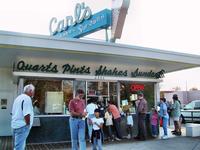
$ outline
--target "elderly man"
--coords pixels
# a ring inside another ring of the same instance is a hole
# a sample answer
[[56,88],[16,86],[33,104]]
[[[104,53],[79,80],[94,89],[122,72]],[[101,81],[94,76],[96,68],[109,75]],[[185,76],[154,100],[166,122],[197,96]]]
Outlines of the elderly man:
[[85,132],[85,118],[87,114],[85,110],[85,101],[83,100],[84,92],[83,90],[79,89],[78,89],[76,93],[76,97],[74,99],[70,100],[69,107],[70,114],[71,116],[69,121],[70,123],[71,140],[72,146],[72,150],[78,150],[78,142],[79,140],[79,144],[80,150],[86,150]]
[[136,137],[134,138],[137,139],[142,140],[146,140],[146,127],[145,123],[146,119],[147,107],[147,102],[145,98],[144,97],[143,93],[140,93],[136,96],[138,96],[137,106],[136,111],[138,123],[138,133]]
[[23,150],[25,149],[26,141],[27,138],[33,123],[34,112],[33,111],[32,101],[31,97],[33,97],[35,88],[32,84],[31,84],[24,86],[24,93],[18,96],[14,101],[13,107],[12,110],[12,117],[11,126],[13,129],[13,133],[14,149],[17,150]]

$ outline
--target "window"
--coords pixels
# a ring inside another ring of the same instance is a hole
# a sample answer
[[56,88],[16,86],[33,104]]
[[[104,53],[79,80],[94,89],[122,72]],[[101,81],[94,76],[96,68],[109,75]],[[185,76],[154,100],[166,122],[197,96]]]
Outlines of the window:
[[66,112],[66,107],[67,107],[69,102],[73,97],[73,81],[71,80],[63,80],[45,79],[25,79],[24,81],[24,85],[32,83],[35,87],[35,95],[33,99],[33,103],[34,109],[36,115],[55,114],[65,114]]

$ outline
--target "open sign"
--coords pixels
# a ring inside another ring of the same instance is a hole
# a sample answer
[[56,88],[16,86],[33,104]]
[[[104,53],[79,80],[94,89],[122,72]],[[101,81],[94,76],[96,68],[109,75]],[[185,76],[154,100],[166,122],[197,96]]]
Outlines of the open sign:
[[144,89],[144,84],[132,84],[131,87],[131,91],[143,91]]

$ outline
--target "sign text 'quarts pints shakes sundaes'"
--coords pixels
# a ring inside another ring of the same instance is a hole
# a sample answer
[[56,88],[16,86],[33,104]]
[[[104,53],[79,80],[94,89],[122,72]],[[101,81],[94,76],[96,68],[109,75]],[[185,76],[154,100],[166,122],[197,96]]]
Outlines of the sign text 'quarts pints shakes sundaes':
[[58,20],[56,17],[53,17],[50,21],[49,30],[51,35],[55,36],[56,37],[77,38],[81,37],[101,29],[109,28],[107,27],[111,26],[111,10],[105,9],[93,15],[91,10],[90,7],[86,6],[85,7],[85,3],[77,3],[75,7],[74,13],[74,17],[72,16],[66,16],[65,19],[63,19],[59,21]]
[[115,66],[110,68],[110,67],[102,65],[98,66],[94,67],[96,68],[92,68],[89,66],[83,65],[83,64],[79,66],[80,65],[71,64],[67,63],[59,65],[52,62],[50,62],[47,64],[34,64],[26,63],[25,61],[21,60],[16,63],[13,64],[13,71],[26,72],[48,73],[56,73],[61,74],[59,73],[65,74],[84,75],[92,75],[100,77],[108,76],[117,77],[131,77],[135,78],[139,77],[144,78],[157,78],[155,79],[163,78],[164,76],[165,70],[163,69],[157,72],[152,71],[154,70],[146,71],[142,71],[138,68],[133,71],[129,72],[131,70],[126,70],[120,69],[116,67]]

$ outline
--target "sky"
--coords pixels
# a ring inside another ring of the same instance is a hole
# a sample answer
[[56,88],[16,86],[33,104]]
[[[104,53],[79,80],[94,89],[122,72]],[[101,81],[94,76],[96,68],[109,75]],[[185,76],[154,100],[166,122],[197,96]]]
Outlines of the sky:
[[[120,39],[115,42],[126,44],[172,51],[200,55],[200,1],[198,0],[130,0],[130,5],[126,19],[121,39]],[[111,8],[111,0],[0,0],[0,30],[28,33],[35,34],[49,35],[49,22],[52,17],[56,17],[61,20],[67,16],[73,16],[75,4],[78,3],[83,2],[91,8],[93,13],[94,13],[106,8]],[[192,69],[166,74],[165,77],[160,85],[161,90],[171,90],[175,87],[179,87],[183,90],[188,90],[194,87],[200,89],[200,68],[194,68]],[[97,38],[103,40],[105,39],[105,31],[100,31],[87,37],[88,38]]]

